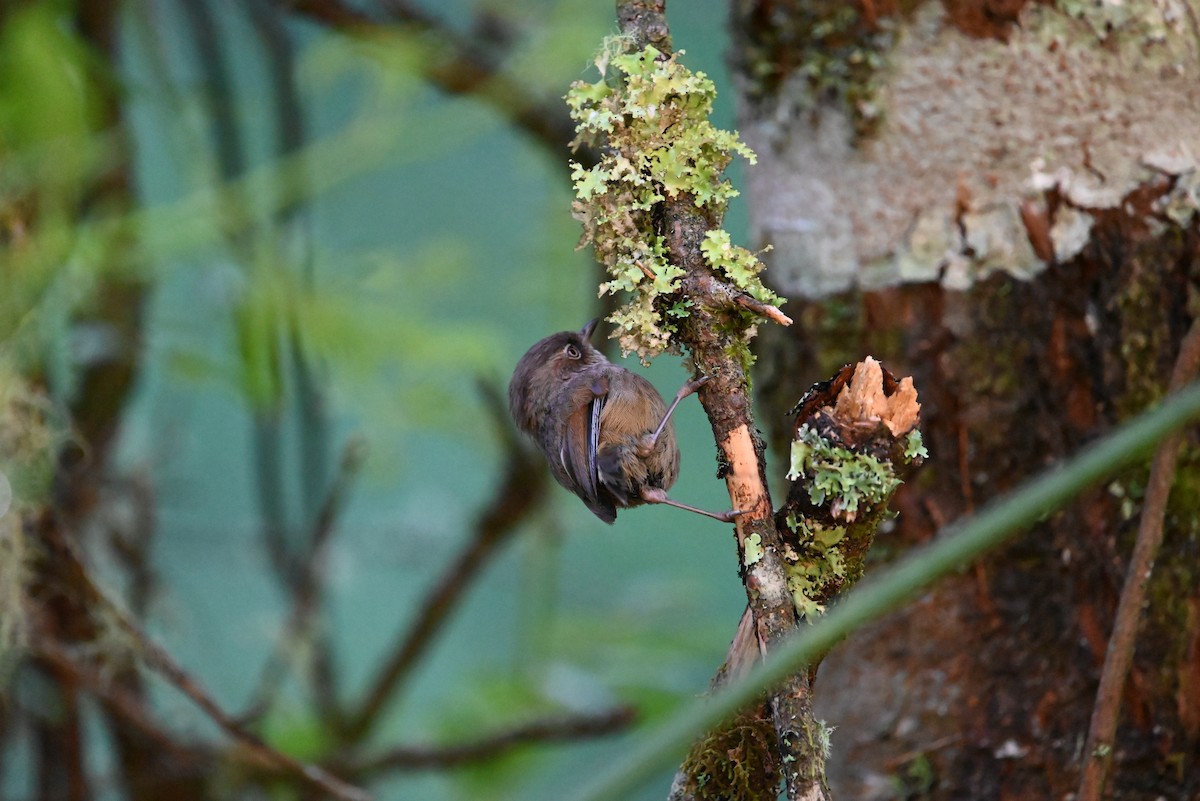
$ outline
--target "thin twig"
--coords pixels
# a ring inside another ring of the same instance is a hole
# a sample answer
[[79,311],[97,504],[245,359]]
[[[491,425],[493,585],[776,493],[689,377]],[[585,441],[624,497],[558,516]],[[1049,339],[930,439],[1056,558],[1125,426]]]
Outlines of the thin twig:
[[759,301],[748,294],[740,294],[735,297],[736,303],[755,313],[768,318],[782,326],[790,326],[794,321],[775,306]]
[[370,801],[370,794],[343,781],[320,767],[302,762],[272,747],[255,734],[245,730],[235,718],[224,711],[207,690],[182,667],[167,650],[150,637],[130,615],[95,582],[79,557],[73,544],[59,534],[53,544],[58,555],[71,560],[76,568],[81,590],[95,608],[101,608],[138,647],[138,652],[145,664],[186,696],[228,735],[265,764],[302,780],[342,801]]
[[125,687],[96,669],[85,665],[73,658],[68,650],[57,642],[53,637],[41,636],[35,639],[31,649],[42,661],[59,671],[69,674],[75,682],[91,691],[110,711],[120,717],[154,742],[165,753],[182,760],[194,760],[201,749],[181,744],[175,735],[167,730],[153,718],[149,707],[144,701]]
[[527,722],[472,741],[444,746],[407,746],[397,747],[365,760],[350,768],[348,772],[360,778],[387,771],[440,770],[500,757],[516,748],[536,743],[577,741],[609,735],[624,730],[635,720],[635,711],[629,707],[618,707],[601,713],[565,715]]
[[[1137,538],[1127,572],[1106,654],[1090,724],[1083,771],[1077,796],[1080,801],[1099,801],[1113,760],[1114,741],[1123,691],[1132,660],[1146,589],[1163,537],[1163,524],[1177,460],[1185,435],[1178,431],[1160,441],[1152,462]],[[1169,384],[1169,393],[1179,392],[1200,370],[1200,319],[1197,319],[1182,342]]]
[[311,629],[323,585],[330,542],[350,488],[364,460],[365,444],[358,440],[351,440],[344,448],[338,472],[318,513],[305,557],[300,562],[300,577],[292,587],[291,610],[274,650],[264,666],[259,684],[243,720],[256,717],[268,708],[274,694],[280,686],[288,665],[288,652],[294,644],[304,639]]
[[[530,93],[526,82],[515,80],[504,73],[500,66],[505,62],[509,49],[484,38],[461,33],[412,3],[392,0],[383,4],[386,12],[380,16],[373,16],[341,0],[280,0],[281,7],[345,34],[366,38],[393,27],[419,34],[423,41],[431,42],[429,57],[421,60],[422,78],[450,95],[473,95],[546,147],[559,163],[574,135],[574,125],[558,97],[537,97]],[[587,167],[599,160],[593,149],[582,147],[575,153],[575,160]]]
[[500,390],[488,383],[480,382],[480,388],[506,449],[506,465],[503,477],[491,501],[477,518],[473,535],[452,563],[447,567],[426,596],[415,619],[399,637],[391,651],[391,656],[377,674],[357,712],[346,727],[347,738],[352,742],[360,740],[368,733],[385,709],[398,694],[404,682],[442,628],[443,624],[464,596],[481,570],[515,532],[519,524],[544,497],[545,483],[544,461],[532,455],[528,447],[518,439],[510,421]]

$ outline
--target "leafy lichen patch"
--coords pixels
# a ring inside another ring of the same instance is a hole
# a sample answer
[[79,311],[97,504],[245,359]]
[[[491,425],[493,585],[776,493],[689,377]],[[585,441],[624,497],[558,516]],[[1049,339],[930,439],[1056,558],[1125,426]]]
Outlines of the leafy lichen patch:
[[[604,144],[603,155],[590,169],[572,161],[572,175],[576,192],[573,214],[584,226],[580,246],[591,245],[610,277],[600,288],[600,294],[624,294],[629,300],[610,317],[624,353],[635,352],[644,360],[672,348],[677,319],[689,313],[677,293],[684,269],[670,262],[663,239],[655,230],[654,209],[665,200],[687,198],[716,225],[730,200],[738,194],[722,173],[736,154],[754,163],[755,155],[734,133],[716,128],[709,120],[716,91],[713,83],[704,73],[691,71],[677,60],[683,51],[668,56],[649,46],[638,52],[625,52],[626,39],[610,38],[595,62],[602,75],[597,82],[575,82],[565,98],[577,127],[577,143]],[[733,244],[727,232],[715,227],[701,245],[707,265],[732,285],[766,304],[780,301],[758,278],[764,266],[752,252]]]
[[784,558],[789,590],[797,612],[806,618],[822,614],[828,603],[862,576],[866,555],[873,541],[876,528],[888,516],[888,503],[908,470],[920,464],[927,454],[918,429],[920,406],[911,378],[898,380],[871,357],[855,365],[846,365],[832,379],[814,386],[792,411],[797,415],[787,478],[792,482],[787,502],[776,519],[786,530]]
[[803,426],[791,445],[789,480],[805,479],[810,500],[819,507],[832,498],[831,510],[834,516],[850,523],[856,520],[860,508],[883,501],[894,491],[900,482],[889,465],[867,453],[856,452],[829,442],[813,428]]

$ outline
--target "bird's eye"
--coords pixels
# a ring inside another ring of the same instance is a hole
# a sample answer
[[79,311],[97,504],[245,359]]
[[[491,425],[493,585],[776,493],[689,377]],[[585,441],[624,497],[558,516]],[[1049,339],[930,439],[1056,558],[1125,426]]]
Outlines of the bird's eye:
[[582,356],[580,349],[572,343],[565,346],[564,352],[567,358],[573,360],[578,360]]

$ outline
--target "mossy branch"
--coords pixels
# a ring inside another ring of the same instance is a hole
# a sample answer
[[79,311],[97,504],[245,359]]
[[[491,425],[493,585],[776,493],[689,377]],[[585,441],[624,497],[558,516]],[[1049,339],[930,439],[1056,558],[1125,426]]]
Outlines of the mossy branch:
[[[626,303],[611,316],[623,350],[648,359],[665,351],[690,353],[697,373],[710,377],[699,393],[719,450],[719,463],[734,507],[742,511],[736,522],[739,564],[752,616],[740,639],[754,655],[740,660],[746,665],[781,645],[802,618],[820,613],[833,595],[861,575],[863,557],[899,479],[887,456],[908,463],[881,415],[895,413],[886,400],[876,409],[871,400],[894,396],[874,361],[866,362],[858,379],[837,385],[849,399],[818,415],[818,427],[798,429],[800,446],[792,465],[796,486],[814,491],[805,499],[796,488],[782,514],[774,514],[766,482],[765,449],[754,422],[749,389],[750,343],[761,321],[792,322],[774,305],[780,301],[761,281],[762,262],[720,227],[728,202],[738,194],[721,175],[735,155],[755,158],[734,133],[715,128],[709,120],[716,89],[705,75],[688,70],[672,52],[661,0],[633,0],[616,4],[622,34],[607,40],[596,60],[600,80],[574,83],[566,98],[577,125],[576,144],[593,145],[603,154],[595,166],[572,165],[576,196],[573,211],[584,227],[580,246],[590,244],[609,275],[599,292],[624,295]],[[712,798],[735,792],[773,798],[778,775],[783,774],[789,799],[829,797],[823,771],[827,742],[823,726],[812,717],[812,667],[776,685],[763,708],[706,736],[694,747],[676,788],[689,797]],[[754,763],[715,765],[711,754],[752,754]],[[917,406],[910,382],[904,395],[911,400],[904,437],[915,427]],[[762,747],[763,727],[775,729],[769,747]]]
[[930,542],[875,573],[825,615],[749,669],[744,678],[731,680],[709,698],[691,703],[637,739],[620,758],[609,760],[588,784],[561,794],[573,801],[607,801],[626,798],[661,770],[666,763],[694,740],[694,732],[706,730],[730,718],[757,699],[763,691],[813,661],[852,631],[897,609],[931,584],[1000,546],[1018,532],[1061,508],[1085,489],[1138,461],[1153,445],[1172,432],[1200,418],[1200,384],[1193,384],[1089,446],[1071,459],[1053,465],[1025,482],[1003,499],[942,529]]
[[[765,652],[782,643],[797,625],[767,485],[763,442],[757,434],[749,391],[750,342],[761,320],[791,323],[774,305],[780,300],[760,282],[761,262],[746,249],[735,246],[720,225],[727,203],[737,193],[721,175],[734,155],[753,156],[734,134],[716,129],[709,121],[715,89],[707,76],[687,70],[672,51],[662,0],[634,0],[616,3],[621,35],[608,40],[596,61],[602,77],[597,83],[575,83],[567,99],[578,126],[577,143],[596,144],[604,155],[594,168],[574,167],[577,201],[573,210],[584,226],[583,244],[591,244],[609,276],[600,293],[624,293],[628,302],[609,318],[617,327],[622,348],[646,359],[665,351],[690,351],[696,372],[710,378],[699,392],[719,449],[718,460],[734,507],[742,511],[736,522],[739,564],[753,616],[755,638]],[[811,700],[803,676],[785,682],[772,693],[770,704],[775,740],[787,759],[810,718]],[[754,542],[763,554],[750,564],[745,558],[746,542]],[[799,797],[802,788],[789,780],[789,797]]]
[[574,145],[599,147],[602,158],[592,166],[571,162],[576,198],[572,211],[584,228],[580,246],[591,245],[610,278],[600,286],[600,294],[623,294],[628,301],[610,316],[624,353],[636,352],[644,360],[668,350],[678,352],[681,343],[679,321],[688,316],[695,301],[681,286],[687,267],[672,255],[661,213],[667,204],[681,204],[705,224],[698,250],[707,272],[720,279],[728,299],[747,298],[741,305],[747,318],[767,317],[786,324],[791,322],[773,306],[781,300],[759,280],[764,264],[749,250],[733,244],[729,233],[718,227],[729,200],[739,194],[721,174],[736,154],[754,163],[754,153],[733,133],[716,128],[709,120],[716,91],[713,83],[703,72],[691,72],[669,49],[669,39],[657,38],[657,45],[634,46],[648,36],[625,32],[607,40],[594,61],[601,76],[596,82],[575,82],[565,98],[578,128]]

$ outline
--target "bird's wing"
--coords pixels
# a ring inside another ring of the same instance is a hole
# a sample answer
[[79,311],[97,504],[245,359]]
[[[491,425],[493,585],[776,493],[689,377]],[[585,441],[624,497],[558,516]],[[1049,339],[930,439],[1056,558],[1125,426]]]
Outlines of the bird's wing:
[[594,381],[581,385],[573,402],[559,454],[559,463],[568,481],[568,485],[598,517],[610,523],[615,520],[616,512],[611,500],[601,497],[597,461],[601,415],[608,398],[608,380],[606,376],[599,376]]

